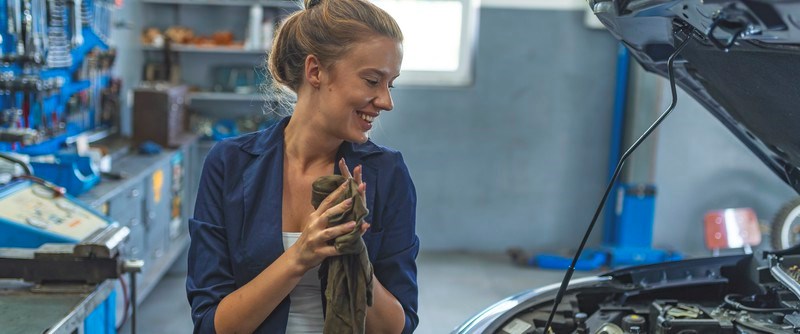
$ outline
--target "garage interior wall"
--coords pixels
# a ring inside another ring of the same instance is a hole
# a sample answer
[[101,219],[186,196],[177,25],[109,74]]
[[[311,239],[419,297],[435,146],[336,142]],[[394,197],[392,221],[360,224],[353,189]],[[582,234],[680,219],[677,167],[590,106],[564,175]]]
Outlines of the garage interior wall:
[[[659,132],[656,152],[655,181],[659,189],[656,199],[656,206],[653,242],[656,246],[675,249],[691,254],[708,256],[703,237],[703,217],[708,211],[726,208],[748,207],[753,208],[762,223],[768,224],[783,204],[799,196],[760,160],[713,116],[688,95],[679,91],[677,108],[663,124]],[[768,244],[768,238],[765,234],[761,243]],[[668,86],[664,84],[664,95],[668,96]],[[669,104],[665,101],[664,109]]]
[[378,143],[401,150],[412,173],[418,193],[417,228],[423,250],[503,251],[510,246],[519,246],[532,250],[558,250],[577,246],[578,233],[588,222],[605,187],[616,62],[617,43],[606,31],[589,29],[583,25],[583,10],[548,10],[485,7],[481,9],[474,85],[461,88],[399,87],[393,91],[395,110],[384,114],[373,132],[373,138]]
[[[616,48],[617,44],[607,32],[584,28],[581,10],[481,8],[474,86],[463,88],[398,88],[393,92],[397,111],[384,114],[372,137],[376,142],[402,150],[411,170],[419,196],[417,228],[424,250],[502,251],[516,245],[535,252],[560,252],[576,248],[606,185]],[[656,140],[655,181],[657,192],[653,246],[676,250],[693,255],[707,255],[701,231],[703,215],[710,210],[732,207],[752,207],[763,222],[768,222],[782,204],[796,195],[707,111],[681,91],[677,109],[650,140]],[[602,232],[599,224],[589,244],[599,245]],[[668,86],[664,80],[662,96],[669,97]],[[661,112],[670,102],[662,98]]]
[[[518,8],[513,1],[486,0],[480,12],[474,83],[468,87],[399,87],[392,91],[396,109],[381,116],[372,134],[374,142],[401,150],[414,178],[418,195],[417,228],[423,250],[501,251],[516,245],[535,252],[574,250],[605,188],[615,73],[617,42],[605,31],[585,28],[583,8],[573,5],[551,8]],[[711,208],[753,206],[761,219],[768,220],[793,193],[705,110],[683,93],[678,106],[657,135],[656,176],[657,196],[654,245],[674,247],[689,253],[704,251],[701,229],[702,215]],[[114,36],[118,49],[117,72],[129,87],[141,77],[142,54],[138,49],[138,37],[144,26],[139,1],[126,1]],[[589,243],[597,246],[603,234],[599,225]]]

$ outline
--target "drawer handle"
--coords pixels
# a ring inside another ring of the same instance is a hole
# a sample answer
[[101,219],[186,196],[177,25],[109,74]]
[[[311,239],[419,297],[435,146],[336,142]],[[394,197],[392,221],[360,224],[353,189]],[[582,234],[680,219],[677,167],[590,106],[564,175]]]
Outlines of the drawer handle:
[[135,218],[131,218],[129,222],[129,226],[138,226],[140,222],[139,223],[139,219]]
[[140,191],[137,189],[133,189],[132,191],[131,189],[130,196],[132,198],[138,198],[140,195]]

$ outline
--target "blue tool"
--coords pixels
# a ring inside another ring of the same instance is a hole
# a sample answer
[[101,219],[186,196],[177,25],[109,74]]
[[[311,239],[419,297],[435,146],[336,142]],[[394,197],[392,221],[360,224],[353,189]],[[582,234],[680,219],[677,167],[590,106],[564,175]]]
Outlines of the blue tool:
[[25,180],[10,183],[0,189],[0,247],[36,248],[46,243],[77,243],[94,232],[104,228],[111,222],[108,218],[88,207],[70,195],[60,194],[58,190]]
[[[35,249],[47,243],[76,244],[107,228],[112,223],[108,218],[86,206],[78,200],[55,189],[27,180],[18,180],[0,188],[0,247],[9,248]],[[116,293],[112,292],[108,297],[84,319],[84,333],[115,334]]]
[[73,196],[78,196],[89,190],[101,181],[100,173],[98,169],[92,162],[90,157],[86,156],[80,156],[76,154],[56,154],[54,162],[39,162],[31,161],[31,165],[36,176],[63,187]]
[[152,141],[147,141],[143,142],[139,145],[138,149],[139,153],[144,154],[150,155],[159,154],[162,150],[162,146]]

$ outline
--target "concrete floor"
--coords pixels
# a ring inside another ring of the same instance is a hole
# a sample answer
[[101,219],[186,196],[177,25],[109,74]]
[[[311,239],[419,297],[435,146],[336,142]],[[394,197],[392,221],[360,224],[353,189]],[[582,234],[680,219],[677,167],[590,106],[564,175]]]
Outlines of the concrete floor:
[[[503,298],[527,289],[553,283],[561,282],[563,271],[549,271],[513,266],[505,254],[426,253],[422,253],[418,259],[418,281],[420,289],[419,302],[420,323],[416,333],[425,334],[447,333],[478,312]],[[186,258],[178,259],[173,267],[138,309],[137,333],[192,333],[192,323],[189,315],[190,309],[185,294]],[[126,323],[121,333],[130,333],[130,323]],[[584,276],[590,274],[578,272],[575,277]]]

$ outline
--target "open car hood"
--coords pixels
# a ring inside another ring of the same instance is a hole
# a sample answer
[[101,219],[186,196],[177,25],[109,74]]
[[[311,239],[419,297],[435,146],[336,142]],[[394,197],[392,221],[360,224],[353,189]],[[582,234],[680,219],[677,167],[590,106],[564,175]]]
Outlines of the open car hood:
[[800,94],[800,0],[776,0],[768,1],[748,0],[734,1],[712,0],[587,0],[593,12],[615,37],[626,45],[635,59],[647,70],[667,77],[667,60],[676,47],[687,38],[692,38],[675,62],[675,77],[678,84],[708,110],[780,177],[796,191],[800,192]]

